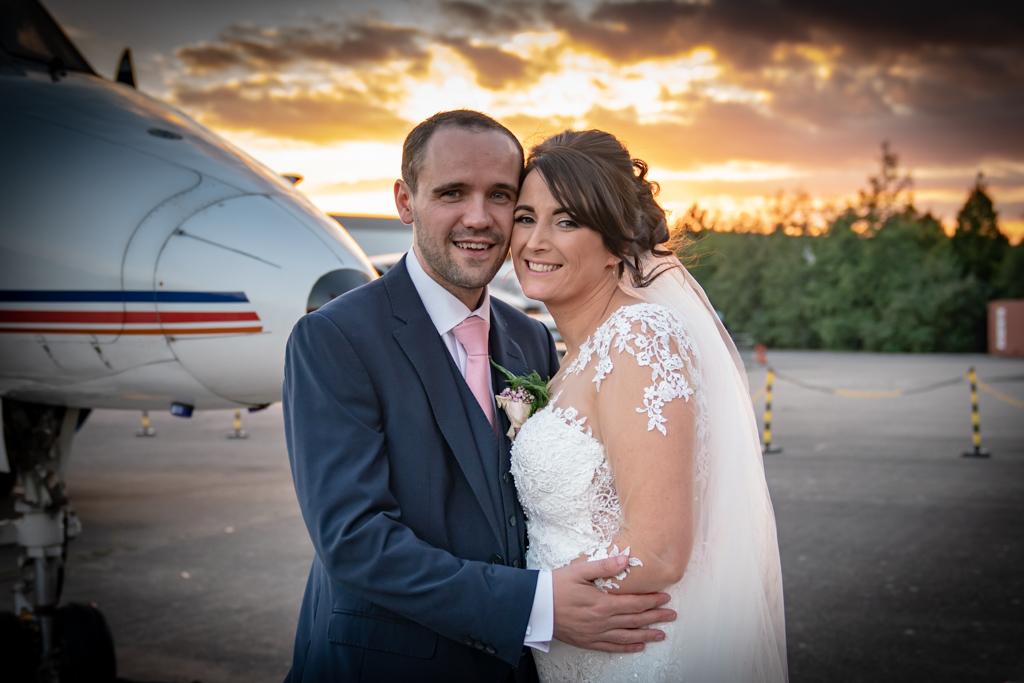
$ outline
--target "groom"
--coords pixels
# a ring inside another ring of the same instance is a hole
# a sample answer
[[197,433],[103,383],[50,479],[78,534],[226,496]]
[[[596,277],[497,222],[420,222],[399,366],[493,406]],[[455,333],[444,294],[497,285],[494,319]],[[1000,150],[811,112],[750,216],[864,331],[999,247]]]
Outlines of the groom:
[[403,222],[413,224],[414,248],[381,278],[340,297],[298,321],[288,343],[283,402],[288,449],[298,501],[316,552],[302,605],[289,681],[531,681],[536,675],[526,646],[545,649],[552,636],[581,647],[623,652],[638,651],[662,632],[638,627],[673,619],[665,594],[631,596],[602,594],[590,581],[619,572],[623,563],[617,558],[541,572],[525,570],[525,525],[509,469],[508,420],[492,398],[504,381],[487,363],[487,355],[516,375],[536,370],[543,376],[554,375],[559,363],[549,332],[540,324],[488,295],[487,285],[507,254],[524,152],[510,131],[483,114],[462,110],[437,114],[416,127],[404,142],[401,180],[395,182],[396,205]]

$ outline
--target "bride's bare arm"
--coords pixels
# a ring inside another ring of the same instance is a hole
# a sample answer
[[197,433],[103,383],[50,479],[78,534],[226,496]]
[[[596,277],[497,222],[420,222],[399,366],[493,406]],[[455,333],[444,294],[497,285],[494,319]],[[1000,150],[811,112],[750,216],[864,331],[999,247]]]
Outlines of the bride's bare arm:
[[619,588],[605,587],[612,592],[645,593],[660,591],[679,581],[685,572],[691,554],[695,520],[694,490],[697,410],[693,393],[686,394],[691,384],[681,368],[666,381],[652,382],[652,367],[639,364],[629,353],[611,350],[613,369],[602,381],[597,396],[595,425],[606,448],[622,512],[622,526],[611,542],[621,552],[629,548],[630,557],[642,561],[642,566],[632,566],[624,579],[614,581]]

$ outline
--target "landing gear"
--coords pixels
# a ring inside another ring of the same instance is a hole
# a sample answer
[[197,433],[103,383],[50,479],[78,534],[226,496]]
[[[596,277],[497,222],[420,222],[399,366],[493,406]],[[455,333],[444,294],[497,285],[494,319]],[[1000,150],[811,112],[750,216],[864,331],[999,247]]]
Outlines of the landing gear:
[[93,606],[74,604],[59,607],[68,543],[81,531],[81,525],[69,502],[64,485],[64,473],[74,433],[89,411],[3,399],[3,428],[7,454],[18,475],[19,492],[14,504],[15,518],[0,528],[0,541],[19,544],[22,551],[19,561],[21,579],[14,589],[15,614],[0,614],[3,647],[7,647],[7,635],[12,644],[27,639],[29,646],[11,656],[31,658],[32,683],[112,683],[114,679],[114,651],[109,629],[101,613]]

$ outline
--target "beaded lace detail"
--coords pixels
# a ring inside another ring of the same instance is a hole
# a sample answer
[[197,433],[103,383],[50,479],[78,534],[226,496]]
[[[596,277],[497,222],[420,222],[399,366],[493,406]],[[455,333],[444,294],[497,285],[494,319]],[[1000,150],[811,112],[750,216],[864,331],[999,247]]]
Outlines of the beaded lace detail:
[[[562,393],[557,394],[549,405],[525,422],[512,447],[512,472],[527,519],[529,539],[527,566],[534,569],[555,569],[585,554],[594,559],[620,554],[611,542],[623,523],[620,503],[604,445],[595,438],[576,408],[557,405]],[[697,488],[707,475],[707,428],[706,403],[695,348],[682,323],[671,311],[657,304],[642,303],[617,309],[587,340],[566,373],[577,375],[592,367],[597,391],[616,363],[632,362],[651,369],[651,383],[637,399],[637,411],[648,416],[648,431],[656,429],[667,436],[672,428],[661,411],[673,399],[694,400],[697,411]],[[628,679],[677,681],[685,679],[677,658],[686,645],[671,635],[673,625],[659,625],[668,635],[664,643],[650,644],[641,655],[616,655],[577,649],[554,640],[549,654],[534,652],[542,681],[615,681]],[[701,554],[696,547],[691,567]]]

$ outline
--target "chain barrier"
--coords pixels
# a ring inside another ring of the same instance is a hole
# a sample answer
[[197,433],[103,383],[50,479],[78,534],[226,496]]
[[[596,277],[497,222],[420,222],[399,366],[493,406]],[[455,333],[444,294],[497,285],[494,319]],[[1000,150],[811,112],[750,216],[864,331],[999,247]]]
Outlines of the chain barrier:
[[[802,388],[827,394],[853,398],[890,398],[921,394],[957,384],[969,380],[970,376],[966,374],[914,388],[898,390],[867,391],[825,387],[804,381],[773,370],[774,379],[784,381]],[[987,382],[977,379],[977,387],[1001,401],[1018,408],[1024,409],[1024,402],[1007,395],[995,389],[989,384],[1024,381],[1024,375],[988,378]],[[752,397],[752,401],[756,402],[765,390],[763,386]]]
[[963,375],[915,388],[898,390],[866,391],[830,388],[812,384],[790,376],[775,372],[776,378],[806,389],[834,395],[855,398],[889,398],[920,394],[935,390],[963,382],[968,376]]
[[1018,382],[1024,381],[1024,375],[1007,376],[988,378],[987,383],[982,381],[977,378],[974,367],[970,368],[967,374],[913,388],[873,391],[855,390],[825,387],[777,372],[771,367],[767,367],[766,385],[762,387],[750,398],[755,403],[763,394],[766,398],[764,421],[764,438],[763,453],[772,453],[781,452],[781,448],[771,443],[771,408],[773,384],[775,380],[780,380],[805,389],[827,394],[851,398],[893,398],[923,394],[967,381],[971,388],[972,424],[972,450],[963,452],[962,456],[983,458],[991,456],[989,452],[981,447],[981,443],[977,393],[979,388],[999,400],[1017,408],[1024,409],[1024,402],[996,390],[989,383]]
[[[1001,401],[1018,408],[1024,409],[1024,401],[1021,401],[1002,393],[996,390],[981,380],[977,380],[977,385],[984,391]],[[1010,378],[1002,378],[990,379],[989,382],[1006,381],[1023,381],[1024,377],[1012,377]]]

